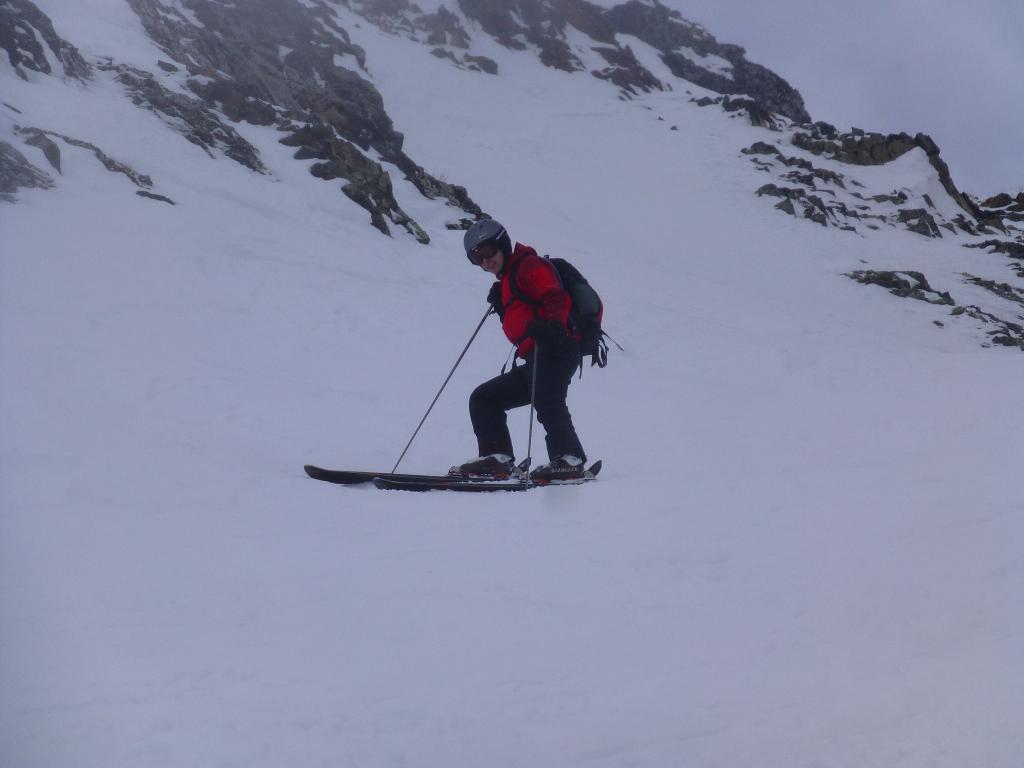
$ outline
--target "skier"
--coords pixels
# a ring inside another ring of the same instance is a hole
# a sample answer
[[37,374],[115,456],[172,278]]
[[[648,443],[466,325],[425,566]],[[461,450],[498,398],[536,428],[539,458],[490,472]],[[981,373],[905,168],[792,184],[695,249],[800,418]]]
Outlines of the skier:
[[475,388],[469,400],[470,417],[478,443],[478,457],[451,469],[453,473],[479,477],[507,478],[515,468],[514,453],[505,412],[534,402],[538,420],[545,429],[549,462],[534,469],[530,476],[537,480],[575,479],[583,476],[586,458],[566,403],[569,383],[581,362],[579,335],[568,327],[571,298],[563,288],[557,270],[531,247],[516,243],[513,249],[507,230],[495,220],[483,220],[475,223],[465,232],[464,247],[469,261],[496,277],[487,298],[502,321],[503,332],[516,347],[516,355],[525,362]]

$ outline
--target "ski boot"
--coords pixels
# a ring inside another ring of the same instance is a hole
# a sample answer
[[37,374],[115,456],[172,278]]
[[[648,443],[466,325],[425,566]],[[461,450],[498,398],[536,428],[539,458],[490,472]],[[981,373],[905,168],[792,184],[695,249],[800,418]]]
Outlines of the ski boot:
[[504,480],[516,473],[516,467],[512,456],[498,453],[472,459],[460,465],[453,466],[449,471],[449,476],[462,477],[475,480]]
[[530,473],[530,479],[541,484],[559,480],[575,480],[583,477],[585,470],[584,461],[579,457],[566,454],[555,458],[545,464],[539,466]]

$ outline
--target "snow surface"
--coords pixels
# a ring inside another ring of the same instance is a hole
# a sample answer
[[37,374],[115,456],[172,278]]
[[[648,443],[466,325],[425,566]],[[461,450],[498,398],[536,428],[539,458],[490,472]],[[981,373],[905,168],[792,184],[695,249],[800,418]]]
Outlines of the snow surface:
[[[495,496],[389,493],[310,482],[301,465],[389,470],[485,308],[488,277],[467,264],[447,209],[395,178],[398,199],[434,238],[425,248],[404,234],[383,238],[333,184],[315,180],[269,128],[234,126],[260,149],[270,177],[209,156],[130,103],[104,72],[87,86],[0,72],[3,102],[0,134],[43,168],[46,160],[12,134],[14,122],[71,134],[146,173],[175,206],[140,198],[126,177],[106,172],[89,153],[61,144],[66,164],[55,191],[19,190],[19,203],[0,207],[0,765],[21,768],[141,766],[792,766],[800,768],[1019,768],[1024,757],[1024,535],[1019,351],[979,348],[980,332],[965,323],[933,324],[937,309],[841,277],[865,265],[951,275],[982,254],[894,230],[858,237],[785,217],[751,194],[764,179],[738,151],[766,133],[672,92],[621,102],[600,80],[545,69],[531,55],[480,45],[501,66],[499,78],[462,71],[364,23],[350,28],[410,154],[432,172],[462,185],[519,240],[575,261],[606,299],[608,331],[627,349],[571,385],[570,404],[587,451],[606,465],[596,484]],[[474,384],[497,373],[508,349],[493,319],[483,329],[402,466],[409,471],[438,471],[474,452],[465,401]],[[148,47],[119,5],[91,0],[88,18],[49,0],[58,31],[77,25],[90,56],[118,53],[93,47],[107,22],[123,30],[130,61],[141,64]],[[933,184],[929,166],[912,157],[892,168],[892,187]],[[525,451],[527,413],[511,415],[518,450]]]

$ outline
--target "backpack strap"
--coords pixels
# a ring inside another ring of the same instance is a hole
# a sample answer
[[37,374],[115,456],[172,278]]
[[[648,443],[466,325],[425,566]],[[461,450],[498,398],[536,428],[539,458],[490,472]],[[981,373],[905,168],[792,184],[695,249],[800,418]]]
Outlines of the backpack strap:
[[514,297],[520,301],[528,304],[535,305],[538,303],[528,299],[518,286],[518,273],[521,263],[521,259],[510,268],[509,277],[511,290]]

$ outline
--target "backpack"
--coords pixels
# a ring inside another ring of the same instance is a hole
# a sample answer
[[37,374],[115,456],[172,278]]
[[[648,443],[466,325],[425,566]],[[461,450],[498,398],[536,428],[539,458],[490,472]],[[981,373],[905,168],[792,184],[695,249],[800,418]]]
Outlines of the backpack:
[[[568,323],[570,329],[578,332],[581,337],[580,347],[582,356],[591,355],[591,366],[596,365],[601,368],[607,366],[608,346],[606,340],[607,335],[601,328],[603,316],[603,303],[600,297],[576,267],[566,260],[558,257],[544,257],[554,267],[564,290],[569,294],[571,301]],[[519,300],[529,304],[537,304],[522,294],[517,285],[517,268],[510,278],[512,292]]]

